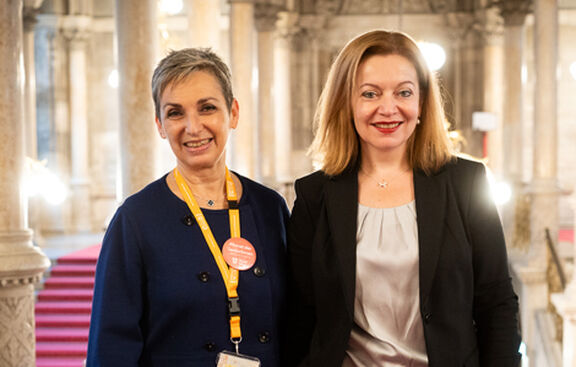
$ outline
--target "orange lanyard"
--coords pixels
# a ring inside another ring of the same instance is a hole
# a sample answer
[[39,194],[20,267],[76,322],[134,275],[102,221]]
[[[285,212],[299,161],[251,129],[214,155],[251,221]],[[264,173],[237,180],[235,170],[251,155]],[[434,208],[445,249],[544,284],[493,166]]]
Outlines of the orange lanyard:
[[[238,283],[239,279],[238,274],[238,270],[228,266],[209,226],[196,200],[189,187],[176,167],[173,172],[180,191],[197,222],[200,228],[208,246],[217,264],[225,284],[227,292],[230,321],[230,330],[231,340],[237,347],[242,338],[240,324],[240,313],[239,300],[237,292]],[[230,233],[232,238],[241,236],[240,225],[240,221],[236,189],[229,170],[226,167],[226,192],[229,205],[229,211]]]

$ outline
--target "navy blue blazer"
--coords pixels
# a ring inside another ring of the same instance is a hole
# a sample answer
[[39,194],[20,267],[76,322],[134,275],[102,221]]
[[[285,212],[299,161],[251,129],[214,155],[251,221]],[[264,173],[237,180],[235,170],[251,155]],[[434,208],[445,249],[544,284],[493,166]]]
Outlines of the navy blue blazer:
[[[138,366],[193,367],[215,366],[217,353],[223,350],[235,350],[230,338],[226,290],[217,265],[186,203],[171,192],[164,177],[126,200],[116,213],[106,233],[97,265],[87,361],[88,367]],[[279,350],[284,333],[285,297],[286,246],[285,226],[289,214],[284,200],[276,192],[239,175],[243,188],[243,194],[239,202],[241,234],[254,245],[257,255],[257,262],[251,269],[240,272],[238,291],[241,308],[242,341],[239,352],[260,358],[263,365],[272,367],[280,365]],[[230,236],[228,210],[202,210],[220,247]]]
[[[498,212],[489,196],[484,165],[458,158],[434,174],[428,176],[417,170],[413,171],[419,245],[420,308],[429,363],[431,367],[481,366],[502,367],[517,366],[520,360],[518,352],[520,341],[517,318],[518,304],[509,275],[505,243]],[[296,181],[296,199],[288,228],[288,244],[290,283],[289,329],[285,360],[287,366],[341,367],[354,319],[356,259],[356,234],[358,199],[357,169],[353,168],[334,178],[317,172]]]

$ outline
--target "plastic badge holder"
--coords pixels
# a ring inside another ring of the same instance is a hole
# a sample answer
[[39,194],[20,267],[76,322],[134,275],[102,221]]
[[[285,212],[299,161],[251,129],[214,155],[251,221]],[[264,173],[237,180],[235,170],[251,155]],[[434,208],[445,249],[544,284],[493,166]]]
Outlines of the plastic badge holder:
[[260,362],[258,358],[253,357],[226,351],[220,352],[217,357],[217,367],[260,367]]

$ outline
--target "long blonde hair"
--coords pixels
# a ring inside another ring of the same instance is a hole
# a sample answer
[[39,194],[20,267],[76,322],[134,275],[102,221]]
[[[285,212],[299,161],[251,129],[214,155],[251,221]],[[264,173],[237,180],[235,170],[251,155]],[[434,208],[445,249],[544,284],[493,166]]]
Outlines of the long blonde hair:
[[408,160],[412,168],[421,169],[427,174],[432,173],[453,158],[451,145],[447,134],[441,96],[435,75],[430,71],[416,43],[405,33],[381,30],[375,30],[363,34],[350,41],[340,52],[330,68],[329,75],[319,100],[314,119],[316,133],[308,153],[320,164],[322,170],[329,175],[337,175],[358,162],[360,153],[359,138],[354,126],[351,100],[359,64],[369,56],[396,54],[407,58],[414,66],[418,76],[421,110],[420,123],[408,141]]

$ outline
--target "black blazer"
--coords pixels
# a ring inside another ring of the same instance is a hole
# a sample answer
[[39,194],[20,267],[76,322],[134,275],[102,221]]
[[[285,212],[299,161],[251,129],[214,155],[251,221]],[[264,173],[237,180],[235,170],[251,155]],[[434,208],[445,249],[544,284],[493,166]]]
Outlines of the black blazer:
[[[417,170],[413,171],[419,245],[420,308],[429,363],[429,367],[474,366],[488,366],[499,367],[518,366],[520,359],[518,349],[520,342],[517,317],[518,304],[509,275],[505,243],[498,212],[489,196],[484,166],[479,163],[458,158],[433,175],[428,176]],[[358,202],[357,168],[353,168],[334,178],[317,172],[296,181],[295,187],[297,195],[288,228],[288,247],[291,277],[290,294],[289,333],[285,359],[288,366],[341,367],[354,319],[356,259],[356,229]]]

